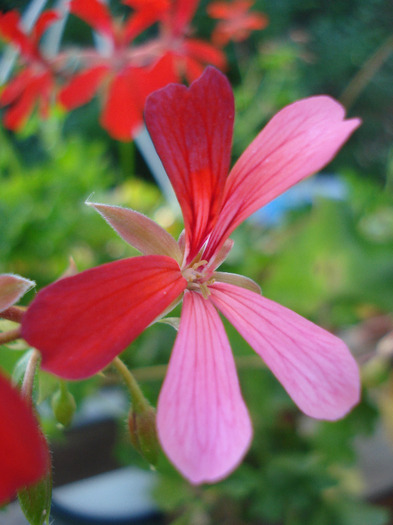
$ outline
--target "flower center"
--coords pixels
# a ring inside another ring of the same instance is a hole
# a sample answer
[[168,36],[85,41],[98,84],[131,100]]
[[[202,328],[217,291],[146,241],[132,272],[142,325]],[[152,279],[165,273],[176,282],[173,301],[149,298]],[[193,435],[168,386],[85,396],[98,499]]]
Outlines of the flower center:
[[187,289],[191,290],[198,291],[202,294],[205,299],[210,295],[210,293],[208,286],[214,283],[214,278],[211,277],[211,273],[206,267],[208,261],[204,260],[199,260],[201,261],[196,262],[183,270],[183,277],[188,281]]

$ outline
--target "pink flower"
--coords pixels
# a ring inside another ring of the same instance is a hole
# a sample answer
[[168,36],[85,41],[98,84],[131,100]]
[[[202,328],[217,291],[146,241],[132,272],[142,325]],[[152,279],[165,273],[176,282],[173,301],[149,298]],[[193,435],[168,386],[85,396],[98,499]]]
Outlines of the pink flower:
[[[8,380],[0,373],[0,500],[0,506],[6,503],[15,495],[16,491],[41,479],[45,474],[49,466],[49,454],[45,440],[39,428],[31,407],[26,400],[22,398],[18,391],[12,387]],[[9,274],[0,274],[0,314],[11,306],[34,285],[34,283],[17,275]]]
[[23,69],[13,78],[9,82],[0,95],[0,106],[9,106],[5,112],[4,121],[5,127],[14,130],[19,130],[34,110],[35,105],[39,106],[40,114],[44,119],[48,116],[50,101],[55,85],[52,71],[47,61],[40,51],[39,46],[40,39],[48,27],[57,20],[58,16],[54,11],[48,10],[40,15],[31,34],[27,36],[20,26],[20,17],[17,11],[10,11],[6,13],[0,13],[0,36],[5,40],[19,49],[24,65]]
[[326,165],[360,122],[356,119],[344,120],[344,109],[328,96],[313,97],[295,102],[278,113],[246,150],[229,173],[234,115],[233,95],[227,79],[214,68],[208,68],[200,79],[188,88],[173,84],[148,97],[145,113],[146,123],[184,213],[185,231],[177,243],[168,233],[148,218],[132,210],[92,203],[123,239],[141,251],[144,255],[107,264],[59,281],[42,290],[24,316],[22,336],[42,352],[42,367],[69,380],[87,377],[104,367],[153,321],[168,311],[183,298],[183,306],[178,334],[158,402],[157,427],[163,449],[181,473],[193,483],[214,482],[228,475],[242,459],[250,444],[252,432],[249,416],[241,394],[230,346],[218,311],[227,318],[268,365],[301,410],[311,417],[334,420],[345,415],[359,399],[359,373],[355,361],[343,341],[293,312],[260,295],[258,286],[248,278],[216,271],[234,244],[229,238],[233,230],[252,213],[297,182]]

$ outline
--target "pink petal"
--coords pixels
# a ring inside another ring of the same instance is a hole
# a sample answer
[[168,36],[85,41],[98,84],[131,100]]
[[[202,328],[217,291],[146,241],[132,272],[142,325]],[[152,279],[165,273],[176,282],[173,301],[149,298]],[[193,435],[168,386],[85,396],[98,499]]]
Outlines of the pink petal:
[[20,396],[19,392],[12,388],[9,382],[0,374],[0,456],[0,505],[4,504],[14,496],[16,491],[38,481],[44,476],[49,466],[49,453],[47,447],[31,408]]
[[24,278],[17,275],[9,274],[0,274],[0,312],[5,310],[15,303],[29,290],[36,284],[34,282]]
[[213,68],[207,68],[201,78],[191,85],[189,89],[180,85],[171,85],[151,95],[146,102],[145,120],[153,141],[173,186],[182,209],[185,223],[189,261],[193,258],[201,247],[216,221],[221,205],[225,181],[229,166],[234,113],[233,97],[231,88],[226,78]]
[[355,361],[345,344],[338,338],[290,310],[248,290],[229,284],[217,283],[210,287],[212,303],[223,313],[255,351],[259,354],[285,388],[294,401],[305,414],[320,419],[335,420],[342,417],[359,401],[360,389],[359,371]]
[[87,202],[87,204],[95,208],[123,239],[128,243],[140,251],[145,255],[166,255],[175,259],[180,265],[183,257],[179,247],[175,239],[155,222],[142,214],[131,209],[95,203]]
[[170,459],[183,475],[193,483],[215,482],[227,476],[241,461],[249,446],[252,435],[252,430],[247,409],[242,398],[232,354],[224,328],[218,314],[210,302],[197,293],[186,291],[184,299],[179,331],[170,361],[166,377],[158,400],[157,421],[158,434],[164,450]]
[[58,281],[40,291],[22,319],[22,336],[30,345],[39,349],[42,355],[42,368],[67,379],[79,379],[91,376],[106,366],[123,350],[183,292],[187,284],[180,272],[178,264],[172,259],[162,256],[143,256],[109,263]]
[[317,96],[301,100],[286,107],[273,118],[244,152],[231,171],[226,183],[223,209],[209,244],[209,251],[203,256],[208,258],[239,224],[258,209],[304,178],[323,168],[334,156],[353,131],[361,124],[359,119],[344,120],[344,108],[334,100],[327,96]]

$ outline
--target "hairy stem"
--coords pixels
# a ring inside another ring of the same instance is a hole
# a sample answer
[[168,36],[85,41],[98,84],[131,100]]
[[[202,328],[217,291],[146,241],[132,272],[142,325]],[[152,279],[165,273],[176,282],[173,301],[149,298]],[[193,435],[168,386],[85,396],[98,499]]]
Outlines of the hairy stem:
[[23,397],[27,400],[31,401],[36,370],[40,360],[40,354],[38,350],[34,349],[29,360],[24,377],[21,389],[21,393]]
[[12,306],[7,309],[1,312],[0,313],[0,318],[7,319],[7,320],[15,322],[20,323],[24,314],[25,310],[26,309],[22,307]]
[[116,368],[118,372],[122,377],[129,391],[131,396],[132,402],[137,411],[141,411],[151,406],[144,396],[134,376],[123,362],[117,357],[112,361],[112,365]]
[[0,345],[8,343],[20,338],[21,337],[20,333],[20,329],[19,327],[15,329],[7,331],[7,332],[0,333]]

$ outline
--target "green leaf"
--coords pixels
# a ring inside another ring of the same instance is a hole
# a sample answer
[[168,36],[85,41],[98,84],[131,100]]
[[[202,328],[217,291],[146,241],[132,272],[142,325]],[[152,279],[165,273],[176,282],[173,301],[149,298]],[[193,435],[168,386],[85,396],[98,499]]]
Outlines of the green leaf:
[[42,480],[35,484],[18,492],[18,497],[21,508],[30,525],[40,525],[49,524],[49,520],[51,504],[52,486],[52,478],[51,469],[49,472]]

